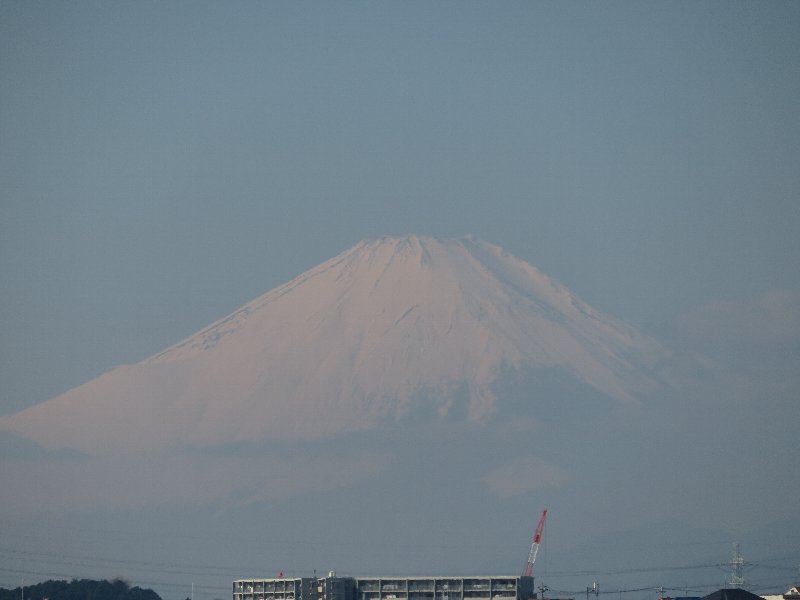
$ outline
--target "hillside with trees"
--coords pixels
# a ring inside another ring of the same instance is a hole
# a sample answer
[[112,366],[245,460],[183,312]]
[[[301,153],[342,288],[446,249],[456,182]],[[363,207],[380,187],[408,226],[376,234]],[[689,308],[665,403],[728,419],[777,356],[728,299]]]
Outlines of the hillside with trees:
[[[105,580],[73,579],[72,581],[58,580],[49,580],[35,585],[25,586],[24,590],[24,600],[161,600],[160,596],[152,590],[138,587],[132,587],[125,581],[121,579],[110,581]],[[21,600],[23,596],[23,590],[19,587],[13,589],[0,588],[0,600]]]

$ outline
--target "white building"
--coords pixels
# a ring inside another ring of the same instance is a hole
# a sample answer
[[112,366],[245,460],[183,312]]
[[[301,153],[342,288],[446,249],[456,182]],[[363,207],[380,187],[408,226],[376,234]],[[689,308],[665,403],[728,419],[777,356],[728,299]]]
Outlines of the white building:
[[233,582],[232,600],[528,600],[535,598],[533,577],[517,576],[419,577],[368,577],[364,578],[340,577],[331,572],[327,577],[315,578],[240,579]]

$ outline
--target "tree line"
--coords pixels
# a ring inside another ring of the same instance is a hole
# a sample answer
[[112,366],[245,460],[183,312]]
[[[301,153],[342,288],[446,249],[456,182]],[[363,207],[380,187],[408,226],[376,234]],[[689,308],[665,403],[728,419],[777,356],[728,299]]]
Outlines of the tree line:
[[24,600],[162,600],[160,596],[150,589],[143,589],[139,587],[131,587],[124,579],[105,580],[73,579],[72,581],[58,580],[50,580],[22,588],[8,589],[0,588],[0,600],[22,600],[24,590]]

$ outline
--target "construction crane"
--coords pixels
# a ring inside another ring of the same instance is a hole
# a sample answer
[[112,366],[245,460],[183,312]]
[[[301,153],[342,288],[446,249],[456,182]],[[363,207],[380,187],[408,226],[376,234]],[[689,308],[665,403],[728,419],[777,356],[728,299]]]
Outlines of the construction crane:
[[542,513],[534,534],[531,547],[527,561],[523,572],[523,576],[532,576],[534,566],[540,543],[546,517],[548,512],[546,508]]

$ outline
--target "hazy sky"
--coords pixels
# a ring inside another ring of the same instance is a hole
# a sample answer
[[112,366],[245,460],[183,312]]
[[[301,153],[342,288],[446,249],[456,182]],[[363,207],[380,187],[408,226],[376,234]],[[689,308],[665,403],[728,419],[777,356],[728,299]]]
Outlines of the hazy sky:
[[9,411],[46,399],[119,363],[137,361],[365,237],[388,233],[473,234],[505,247],[566,284],[592,304],[639,325],[669,327],[676,317],[711,301],[752,302],[763,290],[800,290],[800,110],[800,7],[795,3],[399,3],[105,3],[3,2],[0,6],[0,183],[3,189],[0,246],[3,409]]
[[411,233],[444,236],[475,234],[534,264],[587,301],[656,337],[710,352],[731,367],[755,367],[781,391],[781,414],[796,418],[800,316],[800,2],[409,2],[379,3],[217,2],[2,2],[0,8],[0,410],[6,415],[81,384],[118,364],[135,362],[168,346],[258,295],[370,236]]

